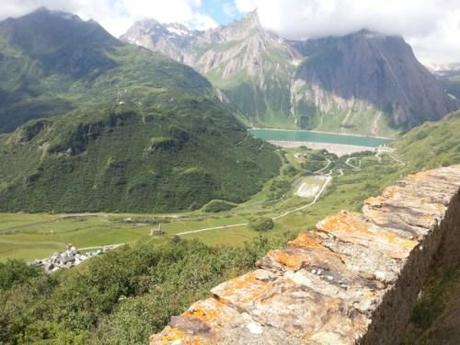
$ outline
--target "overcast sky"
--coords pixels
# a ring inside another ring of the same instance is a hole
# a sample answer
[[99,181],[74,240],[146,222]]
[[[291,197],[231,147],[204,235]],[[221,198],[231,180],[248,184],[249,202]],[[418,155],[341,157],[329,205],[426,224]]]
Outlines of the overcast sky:
[[19,16],[27,13],[40,6],[72,12],[86,19],[92,18],[98,21],[113,35],[118,36],[125,32],[134,21],[144,18],[151,17],[163,22],[179,22],[196,29],[204,29],[228,23],[257,8],[263,26],[274,31],[287,38],[301,39],[345,34],[365,28],[386,33],[402,35],[413,47],[420,60],[425,63],[439,63],[460,62],[460,0],[0,0],[0,19],[10,16]]

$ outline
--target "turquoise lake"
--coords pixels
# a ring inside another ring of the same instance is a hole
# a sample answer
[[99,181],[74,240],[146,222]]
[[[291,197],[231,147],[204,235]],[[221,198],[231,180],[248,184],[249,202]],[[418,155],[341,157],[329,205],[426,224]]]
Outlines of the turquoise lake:
[[268,129],[250,129],[249,131],[254,137],[269,141],[299,141],[323,143],[340,144],[371,147],[377,147],[384,144],[390,143],[393,140],[380,138],[360,136],[345,135],[328,133],[321,133],[302,130],[290,130]]

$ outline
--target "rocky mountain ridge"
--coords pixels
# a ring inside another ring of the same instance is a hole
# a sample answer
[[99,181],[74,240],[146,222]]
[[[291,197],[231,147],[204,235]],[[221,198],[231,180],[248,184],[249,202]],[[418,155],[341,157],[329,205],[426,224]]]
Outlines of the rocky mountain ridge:
[[257,12],[253,12],[242,19],[229,25],[203,32],[185,31],[188,35],[174,36],[162,34],[168,28],[155,21],[155,31],[144,22],[135,24],[121,39],[157,51],[191,66],[207,77],[248,119],[249,123],[256,126],[293,127],[375,135],[390,135],[401,129],[411,128],[427,120],[436,120],[457,108],[460,104],[448,96],[440,82],[423,66],[418,62],[409,45],[400,37],[384,35],[364,30],[341,37],[332,37],[302,41],[290,41],[264,29],[260,23]]

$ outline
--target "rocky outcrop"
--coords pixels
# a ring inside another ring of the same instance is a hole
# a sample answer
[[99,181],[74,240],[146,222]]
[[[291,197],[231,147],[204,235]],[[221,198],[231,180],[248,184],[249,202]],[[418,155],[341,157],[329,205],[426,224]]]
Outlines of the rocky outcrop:
[[302,233],[284,249],[272,251],[257,263],[257,269],[211,289],[212,297],[194,304],[180,316],[174,317],[162,332],[151,337],[150,344],[289,344],[331,345],[350,344],[389,345],[397,344],[431,266],[437,261],[447,260],[460,241],[459,224],[460,216],[460,165],[415,174],[385,190],[382,195],[366,200],[361,215],[344,211],[320,221],[315,230]]

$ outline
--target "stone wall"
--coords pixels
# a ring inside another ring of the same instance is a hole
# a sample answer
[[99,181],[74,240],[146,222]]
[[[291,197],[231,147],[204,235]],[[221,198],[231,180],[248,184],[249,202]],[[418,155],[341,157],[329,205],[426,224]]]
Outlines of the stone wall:
[[184,314],[172,318],[169,324],[162,332],[151,337],[150,345],[244,344],[329,345],[352,344],[397,345],[418,296],[433,264],[446,264],[459,257],[460,233],[460,165],[415,174],[385,190],[381,196],[366,201],[361,214],[343,212],[327,218],[317,224],[316,230],[302,233],[284,249],[271,251],[257,263],[257,269],[213,288],[212,297],[195,303]]

